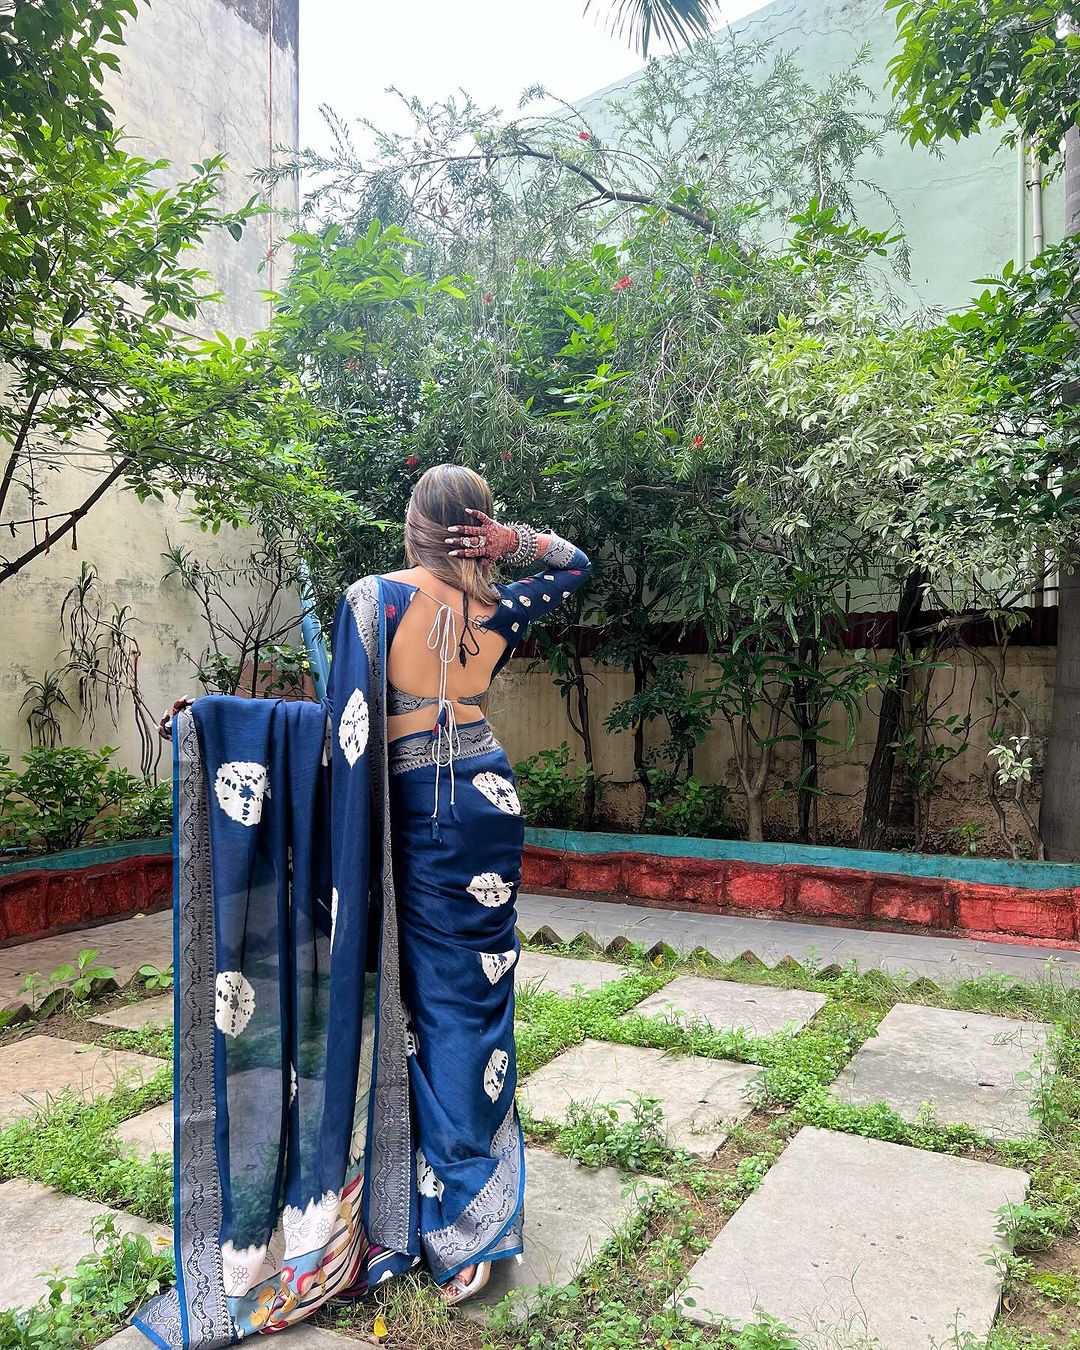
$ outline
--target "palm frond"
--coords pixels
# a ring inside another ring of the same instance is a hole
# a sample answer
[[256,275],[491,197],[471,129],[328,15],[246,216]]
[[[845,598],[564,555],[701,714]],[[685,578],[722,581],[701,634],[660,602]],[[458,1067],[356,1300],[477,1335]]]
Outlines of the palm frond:
[[[707,35],[717,14],[717,0],[614,0],[609,26],[619,37],[628,36],[643,57],[647,57],[652,40],[657,35],[665,39],[672,48],[689,43]],[[585,14],[596,7],[597,0],[586,0]],[[612,0],[600,0],[605,4],[612,4]]]

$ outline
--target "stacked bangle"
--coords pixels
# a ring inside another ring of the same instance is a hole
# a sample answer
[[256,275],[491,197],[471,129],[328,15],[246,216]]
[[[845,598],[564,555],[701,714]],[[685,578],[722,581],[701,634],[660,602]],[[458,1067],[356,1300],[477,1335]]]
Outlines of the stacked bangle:
[[512,552],[506,555],[505,561],[514,566],[521,566],[530,564],[538,558],[538,532],[532,527],[526,524],[521,523],[511,525],[518,535],[518,545]]

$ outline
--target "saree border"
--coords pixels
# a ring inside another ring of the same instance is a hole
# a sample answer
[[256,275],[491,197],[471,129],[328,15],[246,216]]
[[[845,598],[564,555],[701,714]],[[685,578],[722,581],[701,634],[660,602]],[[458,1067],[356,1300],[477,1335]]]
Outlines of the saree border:
[[138,1314],[132,1321],[158,1345],[209,1350],[234,1344],[235,1329],[225,1298],[220,1246],[223,1203],[216,1146],[215,1003],[216,940],[207,794],[201,753],[193,713],[185,709],[174,719],[175,757],[174,1013],[175,1021],[174,1109],[174,1235],[177,1286]]
[[369,1240],[380,1246],[407,1253],[414,1241],[412,1168],[413,1164],[412,1126],[407,1061],[407,1019],[401,995],[400,970],[400,943],[392,856],[389,781],[386,735],[385,615],[378,576],[365,576],[347,589],[346,598],[369,664],[370,728],[368,750],[371,778],[373,837],[380,840],[381,865],[379,876],[381,911],[376,1030],[368,1134],[366,1224]]
[[524,1145],[515,1104],[513,1100],[492,1141],[491,1156],[496,1159],[496,1168],[488,1181],[450,1225],[423,1233],[422,1238],[432,1275],[440,1282],[448,1280],[459,1270],[477,1260],[513,1254],[513,1248],[506,1246],[505,1239],[516,1228],[520,1230],[524,1192]]

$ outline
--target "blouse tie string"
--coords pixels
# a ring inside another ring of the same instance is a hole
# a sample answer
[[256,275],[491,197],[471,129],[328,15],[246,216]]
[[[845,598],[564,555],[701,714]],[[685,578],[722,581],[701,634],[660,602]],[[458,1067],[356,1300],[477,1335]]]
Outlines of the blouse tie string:
[[438,816],[441,772],[444,767],[449,769],[451,814],[453,820],[460,820],[456,805],[456,784],[454,759],[460,752],[460,739],[454,703],[447,698],[447,684],[449,668],[459,649],[454,610],[447,604],[439,604],[427,638],[428,649],[436,653],[439,661],[439,685],[436,720],[432,732],[431,756],[436,768],[436,772],[432,821],[432,837],[437,840],[441,838]]

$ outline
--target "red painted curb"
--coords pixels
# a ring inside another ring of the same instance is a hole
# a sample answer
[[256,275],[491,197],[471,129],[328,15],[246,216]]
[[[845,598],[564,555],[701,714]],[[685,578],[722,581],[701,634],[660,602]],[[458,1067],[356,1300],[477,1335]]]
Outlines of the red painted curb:
[[45,936],[62,930],[81,927],[93,921],[168,907],[172,897],[172,859],[169,853],[133,856],[66,871],[39,869],[27,870],[0,876],[0,941],[7,942]]
[[1080,948],[1080,889],[1036,890],[792,864],[769,865],[642,854],[588,855],[526,846],[521,884],[526,888],[559,890],[639,900],[659,908],[680,906],[706,913],[741,912],[867,927],[897,927],[1008,941],[1038,941],[1061,947]]

